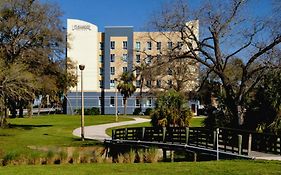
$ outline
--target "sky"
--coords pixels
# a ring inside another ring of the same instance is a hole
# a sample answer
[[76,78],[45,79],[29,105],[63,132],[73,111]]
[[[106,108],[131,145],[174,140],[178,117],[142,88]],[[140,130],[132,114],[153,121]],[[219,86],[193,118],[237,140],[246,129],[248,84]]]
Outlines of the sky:
[[[54,3],[57,3],[60,7],[64,14],[62,18],[64,24],[66,27],[66,19],[70,18],[75,19],[83,20],[91,23],[98,26],[99,31],[104,31],[104,26],[134,26],[134,31],[141,31],[145,30],[146,25],[150,18],[157,10],[161,9],[162,5],[165,3],[171,2],[173,0],[41,0],[42,2],[46,1]],[[249,9],[249,13],[259,16],[260,15],[265,15],[269,7],[269,0],[250,0],[254,6]],[[197,8],[203,0],[189,0],[191,8]]]
[[[41,0],[46,1],[57,3],[60,7],[64,14],[62,19],[64,24],[66,24],[66,19],[69,18],[83,20],[91,23],[97,25],[100,31],[104,31],[104,26],[134,26],[134,31],[142,31],[147,23],[150,17],[155,11],[160,9],[163,3],[169,2],[172,0]],[[198,0],[195,0],[197,5]]]

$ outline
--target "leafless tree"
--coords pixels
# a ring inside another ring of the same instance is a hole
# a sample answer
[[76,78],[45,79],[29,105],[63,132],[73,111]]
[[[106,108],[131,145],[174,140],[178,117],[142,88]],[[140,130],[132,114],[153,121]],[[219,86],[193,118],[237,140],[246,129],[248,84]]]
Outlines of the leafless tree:
[[[231,0],[221,1],[216,0],[212,1],[207,1],[197,9],[189,9],[188,4],[183,1],[177,1],[169,4],[160,11],[151,22],[153,29],[161,32],[165,31],[180,32],[181,39],[184,45],[187,49],[183,52],[169,53],[175,59],[187,58],[197,62],[206,69],[206,74],[201,85],[205,82],[211,73],[217,76],[225,94],[225,101],[226,112],[238,126],[243,124],[243,118],[245,107],[245,101],[250,92],[255,88],[265,74],[270,70],[280,68],[280,65],[276,64],[281,57],[273,57],[280,46],[281,39],[280,30],[280,18],[279,20],[273,12],[267,16],[257,19],[252,15],[248,14],[249,9],[254,6],[248,0]],[[231,81],[233,81],[229,75],[228,65],[237,57],[243,59],[243,64],[239,64],[242,73],[237,78],[238,86]],[[197,30],[194,25],[186,25],[186,22],[192,20],[199,20],[200,32],[198,37]],[[274,20],[279,21],[278,23],[274,23]]]

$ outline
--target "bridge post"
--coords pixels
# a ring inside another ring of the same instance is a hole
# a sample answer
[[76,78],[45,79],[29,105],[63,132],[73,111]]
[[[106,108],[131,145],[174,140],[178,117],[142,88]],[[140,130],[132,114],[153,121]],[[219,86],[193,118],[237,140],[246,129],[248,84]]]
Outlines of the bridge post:
[[188,145],[189,137],[189,127],[186,127],[186,141],[185,139],[186,142],[184,143]]
[[248,140],[248,157],[251,153],[251,149],[252,141],[252,135],[250,132]]
[[238,137],[238,154],[241,155],[242,153],[242,135],[239,134]]
[[163,131],[162,135],[163,135],[162,141],[165,142],[166,138],[166,127],[163,127]]
[[112,133],[112,140],[116,139],[115,138],[115,130],[113,128]]
[[171,162],[174,162],[174,152],[175,151],[171,150],[170,151]]
[[142,140],[144,140],[145,134],[145,127],[142,127]]
[[126,127],[125,129],[125,140],[128,140],[127,136],[128,138],[128,132]]

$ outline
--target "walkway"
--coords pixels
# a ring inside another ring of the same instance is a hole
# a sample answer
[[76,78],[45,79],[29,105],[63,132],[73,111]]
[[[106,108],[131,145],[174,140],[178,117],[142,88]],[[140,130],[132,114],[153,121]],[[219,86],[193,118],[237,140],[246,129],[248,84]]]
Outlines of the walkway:
[[[141,123],[148,122],[151,120],[137,117],[133,117],[134,121],[129,121],[112,123],[104,124],[101,125],[87,126],[84,128],[85,136],[85,138],[90,139],[101,141],[103,141],[106,139],[110,140],[111,138],[111,136],[109,136],[106,134],[106,130],[109,128],[113,128],[114,127],[128,125]],[[81,135],[81,128],[78,128],[73,131],[73,135],[80,137]]]

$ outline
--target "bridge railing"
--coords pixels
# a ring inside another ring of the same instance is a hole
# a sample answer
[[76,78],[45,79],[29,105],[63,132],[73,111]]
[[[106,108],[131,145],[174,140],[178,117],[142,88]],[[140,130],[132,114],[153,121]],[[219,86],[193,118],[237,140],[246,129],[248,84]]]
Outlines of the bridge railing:
[[[165,128],[143,127],[136,128],[129,128],[117,129],[112,131],[112,139],[117,140],[128,140],[158,142],[178,144],[185,144],[200,147],[211,149],[216,149],[216,139],[217,131],[212,130],[201,127],[173,127]],[[280,136],[269,134],[265,134],[247,131],[227,128],[220,128],[218,136],[219,150],[227,152],[237,153],[238,154],[249,155],[251,150],[269,153],[281,154],[280,144]]]

